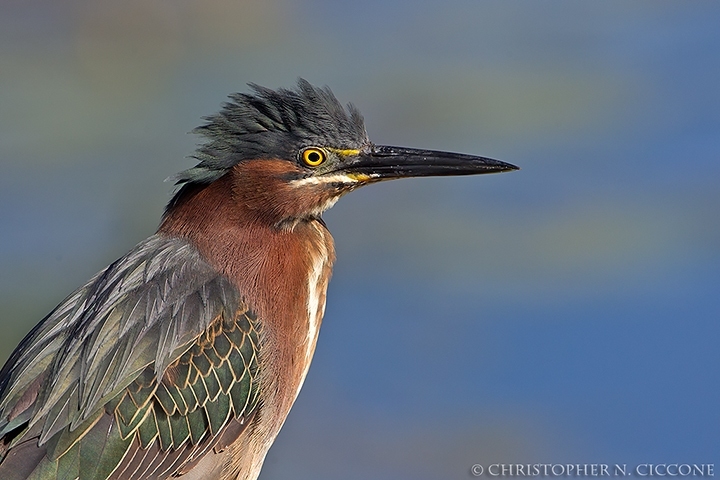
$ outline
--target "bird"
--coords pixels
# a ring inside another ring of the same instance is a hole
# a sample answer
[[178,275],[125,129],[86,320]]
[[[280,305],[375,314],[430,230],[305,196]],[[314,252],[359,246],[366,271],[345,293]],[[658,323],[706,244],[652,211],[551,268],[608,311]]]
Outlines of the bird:
[[25,336],[0,371],[0,478],[5,480],[206,479],[257,479],[265,458],[302,387],[314,353],[325,308],[327,288],[335,258],[334,241],[321,215],[342,196],[364,185],[398,178],[482,174],[517,170],[515,165],[480,156],[373,144],[368,137],[362,115],[353,104],[342,105],[328,87],[317,87],[300,78],[296,87],[272,89],[249,83],[250,92],[232,94],[217,114],[204,118],[205,123],[193,131],[203,138],[193,156],[198,164],[174,176],[176,187],[156,231],[63,300]]

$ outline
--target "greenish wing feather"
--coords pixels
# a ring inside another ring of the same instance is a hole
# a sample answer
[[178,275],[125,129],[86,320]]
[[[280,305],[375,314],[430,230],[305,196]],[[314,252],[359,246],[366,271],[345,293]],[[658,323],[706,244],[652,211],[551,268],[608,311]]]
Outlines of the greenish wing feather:
[[29,478],[44,480],[49,470],[53,478],[102,479],[111,478],[130,479],[166,478],[194,464],[220,440],[226,427],[233,421],[247,426],[258,405],[258,332],[251,312],[239,310],[234,316],[221,315],[181,357],[168,367],[159,382],[152,367],[148,367],[97,415],[75,430],[65,429],[49,441],[46,456]]
[[[195,248],[183,240],[156,235],[143,242],[68,297],[24,339],[0,372],[0,478],[69,479],[103,479],[134,466],[139,473],[138,449],[148,458],[152,450],[156,462],[145,459],[145,465],[171,470],[198,458],[230,422],[247,422],[257,403],[257,359],[258,335],[255,318],[241,300],[236,288],[202,259]],[[27,472],[35,461],[31,476],[17,477],[17,472]],[[43,457],[34,452],[44,448]]]
[[[136,445],[126,457],[118,470],[121,478],[146,478],[176,472],[197,460],[220,439],[225,428],[233,421],[246,425],[258,406],[258,333],[252,313],[240,311],[234,318],[226,316],[217,320],[195,344],[167,369],[165,376],[158,383],[150,369],[145,372],[119,396],[113,408],[122,438],[131,438]],[[184,452],[176,461],[166,462],[180,448]],[[148,450],[153,450],[153,461],[146,460]]]

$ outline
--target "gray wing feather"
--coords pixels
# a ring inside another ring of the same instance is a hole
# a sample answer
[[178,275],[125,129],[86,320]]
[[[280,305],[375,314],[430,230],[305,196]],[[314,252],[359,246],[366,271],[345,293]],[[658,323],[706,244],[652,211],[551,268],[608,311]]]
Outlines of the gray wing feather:
[[[132,382],[145,367],[153,363],[158,380],[165,370],[222,311],[235,312],[240,304],[239,294],[233,285],[203,260],[197,250],[185,240],[154,235],[136,246],[133,250],[98,274],[68,297],[28,334],[0,372],[0,437],[27,422],[26,432],[42,422],[40,445],[69,424],[72,430],[97,412],[107,401]],[[27,408],[17,412],[19,403]]]

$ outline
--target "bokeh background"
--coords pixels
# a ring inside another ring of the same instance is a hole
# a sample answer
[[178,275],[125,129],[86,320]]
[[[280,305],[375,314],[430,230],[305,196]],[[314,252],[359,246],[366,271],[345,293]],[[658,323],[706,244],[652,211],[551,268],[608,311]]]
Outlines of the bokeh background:
[[173,186],[163,179],[189,166],[197,138],[186,134],[233,93],[253,81],[270,87],[293,86],[298,76],[332,87],[339,99],[359,105],[375,143],[462,151],[499,158],[523,167],[519,172],[485,177],[402,181],[373,186],[344,198],[325,218],[336,239],[338,259],[315,360],[303,390],[266,463],[261,479],[468,479],[473,463],[652,463],[720,463],[720,3],[712,1],[447,1],[139,0],[3,0],[0,11],[0,357],[4,360],[27,331],[70,291],[153,232]]

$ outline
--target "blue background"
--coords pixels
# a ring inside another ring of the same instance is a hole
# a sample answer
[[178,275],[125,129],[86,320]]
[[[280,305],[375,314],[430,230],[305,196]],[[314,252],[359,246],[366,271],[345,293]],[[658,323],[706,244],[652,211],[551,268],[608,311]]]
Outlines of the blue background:
[[216,110],[229,92],[247,91],[246,81],[273,87],[293,86],[298,76],[331,87],[342,102],[353,101],[364,113],[369,133],[375,143],[460,151],[498,158],[522,166],[519,172],[484,177],[411,180],[375,185],[349,195],[325,216],[337,244],[338,258],[315,360],[300,397],[267,460],[261,479],[468,479],[472,463],[648,463],[720,463],[720,188],[720,3],[709,1],[366,1],[217,0],[39,1],[7,0],[0,7],[0,353],[3,360],[27,331],[69,292],[153,231],[173,188],[164,178],[190,166],[197,138],[185,134]]

